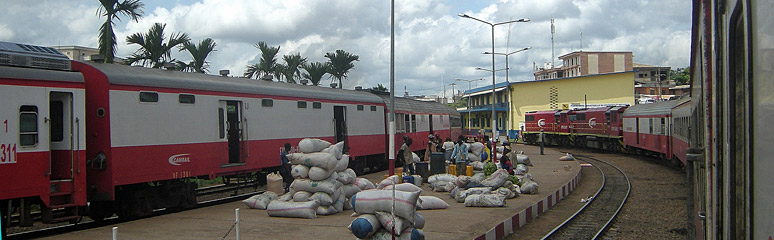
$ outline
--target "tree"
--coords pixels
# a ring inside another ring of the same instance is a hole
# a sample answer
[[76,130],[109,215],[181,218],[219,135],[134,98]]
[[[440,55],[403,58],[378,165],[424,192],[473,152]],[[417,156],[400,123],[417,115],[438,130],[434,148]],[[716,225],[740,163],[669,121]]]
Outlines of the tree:
[[355,67],[354,66],[353,61],[359,61],[359,56],[349,53],[343,50],[337,50],[334,52],[325,53],[325,57],[329,59],[329,64],[330,68],[328,73],[331,74],[331,77],[338,80],[338,87],[343,89],[342,79],[346,79],[348,71]]
[[180,51],[188,51],[191,55],[193,59],[189,64],[182,63],[186,66],[182,71],[190,71],[194,72],[203,73],[207,72],[208,64],[206,60],[207,56],[212,52],[217,50],[215,50],[216,43],[210,38],[206,38],[197,45],[189,41],[184,43]]
[[447,106],[451,107],[457,109],[455,108],[467,107],[467,103],[468,99],[466,98],[462,98],[453,103],[448,103]]
[[388,89],[384,86],[381,84],[379,84],[375,87],[370,88],[370,90],[378,91],[383,92],[388,92]]
[[300,67],[306,63],[306,58],[302,58],[299,53],[295,53],[290,55],[283,55],[283,59],[286,63],[280,67],[280,71],[288,83],[296,83],[295,79],[301,77],[301,72]]
[[261,57],[258,63],[252,65],[248,65],[246,71],[243,75],[248,78],[252,78],[254,77],[259,78],[266,75],[272,74],[278,78],[282,75],[277,71],[279,64],[277,63],[276,56],[281,48],[279,46],[275,47],[268,46],[265,42],[261,41],[254,45],[257,48],[261,51]]
[[130,65],[139,62],[144,66],[150,65],[153,68],[161,68],[165,62],[174,62],[174,59],[171,59],[171,49],[190,40],[187,34],[183,33],[172,33],[166,44],[165,42],[164,31],[166,24],[156,23],[149,29],[148,34],[136,33],[129,36],[126,38],[127,44],[135,44],[140,45],[140,48],[128,58],[126,59],[126,63]]
[[102,25],[99,30],[99,39],[98,46],[100,54],[105,57],[105,63],[112,63],[114,59],[116,51],[116,37],[113,30],[114,24],[113,20],[115,19],[120,20],[119,15],[126,15],[137,22],[143,13],[143,6],[145,5],[138,0],[125,0],[119,3],[118,0],[100,0],[101,5],[96,13],[106,17],[106,21]]
[[670,68],[670,79],[675,81],[677,85],[683,85],[688,84],[688,83],[690,79],[690,69],[688,68],[677,68],[677,70],[671,70]]
[[301,68],[305,70],[307,73],[302,73],[302,77],[310,81],[314,86],[318,86],[322,78],[328,71],[329,67],[327,63],[315,62],[301,65]]

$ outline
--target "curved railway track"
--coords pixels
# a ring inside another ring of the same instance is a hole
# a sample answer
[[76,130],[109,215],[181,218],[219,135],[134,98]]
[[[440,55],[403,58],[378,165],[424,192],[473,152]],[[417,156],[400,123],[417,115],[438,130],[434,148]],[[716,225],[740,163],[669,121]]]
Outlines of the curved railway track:
[[579,210],[575,214],[544,237],[542,239],[596,239],[601,236],[620,211],[629,195],[631,188],[631,184],[628,177],[625,173],[616,167],[606,162],[592,157],[581,155],[574,155],[576,159],[588,162],[595,166],[602,173],[603,179],[602,185],[595,195]]
[[[258,183],[254,181],[250,181],[241,185],[227,184],[223,184],[201,188],[197,189],[197,204],[193,207],[184,210],[196,209],[244,199],[263,192],[258,190]],[[89,219],[73,224],[63,224],[14,233],[7,235],[8,239],[28,239],[54,235],[69,232],[82,230],[110,225],[133,220],[135,219],[121,219],[115,215],[100,222],[96,222]],[[176,210],[164,209],[161,210],[155,210],[151,217],[173,212]],[[220,197],[211,197],[214,195],[220,195]],[[35,213],[33,217],[40,218]]]

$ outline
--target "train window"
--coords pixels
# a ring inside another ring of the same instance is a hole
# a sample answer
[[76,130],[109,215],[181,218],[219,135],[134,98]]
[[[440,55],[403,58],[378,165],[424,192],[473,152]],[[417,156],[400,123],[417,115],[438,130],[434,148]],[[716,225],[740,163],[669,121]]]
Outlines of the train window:
[[297,108],[307,108],[307,102],[305,101],[297,101]]
[[195,102],[195,96],[191,94],[179,94],[179,103],[186,104],[194,104]]
[[377,111],[377,107],[375,106],[370,106],[370,110],[373,111]]
[[273,100],[271,99],[262,99],[261,104],[264,107],[273,107]]
[[64,140],[64,101],[51,101],[49,106],[50,108],[49,113],[50,111],[51,125],[50,123],[51,141],[60,142]]
[[158,97],[158,93],[152,92],[140,92],[139,94],[139,98],[140,102],[154,103],[158,102],[159,98]]
[[220,139],[224,139],[225,137],[225,113],[224,108],[219,108],[218,110],[219,128],[219,137]]
[[321,109],[321,102],[313,102],[313,109]]
[[357,105],[357,111],[364,111],[364,106],[362,105]]
[[531,122],[535,120],[535,116],[533,115],[528,115],[530,116],[525,116],[525,121],[527,122]]
[[21,146],[35,146],[38,141],[38,127],[37,120],[38,110],[36,106],[25,105],[20,107],[19,126],[20,139],[19,140]]

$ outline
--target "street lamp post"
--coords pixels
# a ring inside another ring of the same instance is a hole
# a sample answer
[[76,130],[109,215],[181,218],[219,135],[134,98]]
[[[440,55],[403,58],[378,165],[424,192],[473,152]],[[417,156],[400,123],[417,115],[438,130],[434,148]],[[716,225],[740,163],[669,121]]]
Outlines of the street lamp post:
[[[491,26],[491,52],[495,52],[494,47],[495,46],[494,29],[495,26],[505,24],[517,22],[529,22],[530,20],[525,18],[503,22],[496,23],[492,23],[467,15],[468,14],[459,13],[458,16],[464,18],[469,18]],[[496,116],[495,107],[492,103],[492,141],[496,142],[495,130],[496,128]],[[493,53],[492,55],[492,96],[494,101],[495,93],[495,58]],[[497,151],[491,151],[495,153]],[[497,154],[493,154],[494,157]],[[491,158],[494,160],[496,158]]]
[[[468,128],[469,132],[471,128],[471,117],[470,100],[471,100],[469,96],[467,101],[468,119]],[[471,83],[475,81],[479,81],[484,80],[483,78],[466,80],[467,79],[460,79],[456,78],[453,80],[458,81],[465,81],[469,83],[469,86],[468,91],[472,90],[471,89]]]
[[508,131],[510,130],[511,126],[511,118],[510,114],[511,110],[510,91],[509,80],[509,62],[508,60],[510,55],[531,49],[531,47],[527,47],[508,53],[496,53],[486,52],[482,53],[485,54],[502,55],[506,57],[506,95],[508,106],[507,119],[505,125],[506,135],[508,135]]
[[[496,142],[494,136],[495,136],[496,122],[496,115],[497,114],[493,113],[492,118],[493,118],[492,123],[493,142]],[[475,69],[489,72],[493,72],[493,73],[501,71],[506,71],[509,69],[507,68],[499,69],[492,71],[492,70],[479,67],[476,67]],[[495,97],[496,93],[494,88],[492,91],[492,109],[494,113],[496,101]]]

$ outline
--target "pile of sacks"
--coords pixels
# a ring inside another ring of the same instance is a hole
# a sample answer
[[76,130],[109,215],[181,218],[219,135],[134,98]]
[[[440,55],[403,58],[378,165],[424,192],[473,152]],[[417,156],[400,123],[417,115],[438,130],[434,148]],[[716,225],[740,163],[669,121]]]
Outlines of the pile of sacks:
[[[408,183],[398,183],[398,177],[393,175],[382,181],[383,189],[377,189],[362,191],[354,195],[350,200],[356,218],[347,228],[359,239],[403,239],[424,239],[424,233],[422,229],[425,223],[425,218],[416,210],[421,209],[434,209],[447,208],[448,204],[436,197],[430,196],[420,196],[422,190],[415,185]],[[392,213],[394,203],[394,216]]]
[[506,156],[510,159],[512,164],[515,163],[514,168],[513,166],[514,173],[518,178],[522,193],[531,194],[537,194],[538,190],[538,184],[534,180],[531,174],[528,173],[529,167],[533,166],[528,156],[522,153],[524,151],[511,151]]
[[438,174],[430,176],[428,180],[433,191],[438,192],[450,192],[450,197],[461,203],[465,203],[466,207],[500,207],[505,206],[505,200],[517,197],[522,193],[529,194],[536,194],[538,187],[531,174],[517,175],[511,176],[505,169],[499,169],[487,177],[484,173],[478,173],[471,176],[456,176],[449,174]]
[[314,218],[318,215],[328,215],[338,213],[351,208],[348,199],[358,192],[376,187],[368,179],[358,178],[353,170],[348,168],[349,158],[348,154],[342,154],[343,148],[343,141],[333,145],[324,140],[307,138],[300,141],[298,147],[299,152],[286,155],[292,165],[291,175],[295,178],[290,187],[290,191],[281,196],[271,192],[257,195],[243,201],[251,208],[266,209],[269,216],[307,218]]

